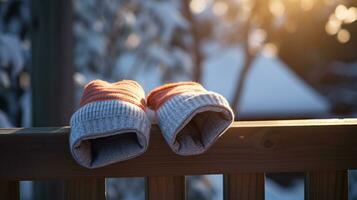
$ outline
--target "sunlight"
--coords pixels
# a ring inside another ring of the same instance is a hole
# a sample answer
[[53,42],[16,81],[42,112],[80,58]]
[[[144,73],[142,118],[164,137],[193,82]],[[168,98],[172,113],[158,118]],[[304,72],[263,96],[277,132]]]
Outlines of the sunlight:
[[334,5],[335,1],[336,0],[325,0],[323,1],[324,3],[325,4],[329,6],[330,6]]
[[352,7],[348,8],[345,6],[341,4],[337,6],[335,10],[335,14],[336,18],[342,21],[347,24],[353,23],[353,22],[357,20],[357,9],[356,7]]
[[357,8],[355,7],[350,7],[347,11],[346,15],[344,19],[344,23],[348,24],[352,23],[357,20]]
[[276,45],[272,43],[269,43],[265,44],[263,48],[262,53],[264,56],[272,58],[272,57],[276,57],[278,53],[278,49]]
[[284,26],[286,31],[289,33],[295,33],[297,30],[297,26],[295,22],[288,21],[284,24],[286,25]]
[[334,35],[338,33],[338,32],[341,28],[342,22],[336,18],[334,14],[330,16],[329,20],[326,24],[325,27],[325,31],[330,35]]
[[226,2],[222,1],[216,1],[213,5],[212,9],[213,13],[217,16],[223,16],[228,10],[228,6]]
[[341,28],[343,24],[348,24],[352,23],[357,20],[357,7],[352,7],[348,8],[344,5],[340,4],[335,8],[335,10],[330,16],[328,21],[325,26],[325,30],[328,35],[336,35],[337,33],[337,40],[341,43],[347,43],[350,39],[351,36],[349,31]]
[[125,11],[127,12],[123,12],[123,17],[125,21],[126,24],[130,25],[134,25],[136,22],[136,17],[134,13],[133,12]]
[[285,7],[283,3],[280,1],[274,0],[270,2],[269,7],[270,12],[275,16],[278,17],[283,15],[285,11]]
[[128,37],[125,43],[126,47],[130,48],[134,48],[138,47],[139,43],[140,45],[141,39],[139,35],[135,33],[131,33]]
[[251,33],[249,39],[249,46],[252,51],[253,51],[261,47],[267,36],[267,34],[265,30],[261,29],[254,29]]
[[336,19],[343,20],[347,17],[347,11],[348,11],[346,7],[343,5],[341,4],[337,6],[335,10],[335,16],[338,18]]
[[301,0],[300,3],[301,8],[303,11],[307,11],[312,9],[314,5],[314,0]]
[[345,29],[341,29],[338,33],[337,36],[338,41],[341,43],[347,43],[350,39],[351,35],[350,37],[350,33],[349,31]]
[[189,5],[190,9],[193,13],[198,14],[202,12],[206,9],[207,5],[207,4],[206,0],[191,0]]

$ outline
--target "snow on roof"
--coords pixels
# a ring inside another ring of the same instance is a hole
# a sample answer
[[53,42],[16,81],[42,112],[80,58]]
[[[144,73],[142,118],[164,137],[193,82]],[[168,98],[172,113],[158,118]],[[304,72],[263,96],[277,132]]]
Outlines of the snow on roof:
[[[239,112],[243,115],[266,114],[286,114],[293,113],[297,115],[307,113],[316,113],[327,114],[329,106],[327,100],[316,92],[308,85],[291,71],[287,66],[276,58],[270,58],[263,56],[259,56],[255,61],[248,75],[245,89],[243,95]],[[224,51],[215,51],[219,53],[206,59],[204,68],[203,83],[207,89],[221,93],[227,98],[231,99],[236,86],[241,64],[243,60],[242,52],[240,48],[236,47],[223,50]]]

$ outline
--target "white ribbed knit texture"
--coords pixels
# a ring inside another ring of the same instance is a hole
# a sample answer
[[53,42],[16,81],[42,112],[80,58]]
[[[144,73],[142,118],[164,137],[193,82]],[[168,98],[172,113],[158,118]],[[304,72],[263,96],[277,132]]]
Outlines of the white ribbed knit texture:
[[73,114],[70,123],[71,127],[70,142],[70,146],[71,152],[75,160],[81,165],[88,168],[96,168],[135,157],[145,152],[148,146],[150,130],[150,122],[145,112],[137,106],[124,101],[111,100],[99,101],[90,103],[82,107]]
[[162,105],[157,111],[157,116],[159,125],[164,137],[171,148],[176,153],[182,155],[195,155],[205,152],[226,130],[230,126],[234,119],[234,115],[226,99],[219,94],[212,92],[205,92],[207,93],[187,94],[180,94],[171,98]]

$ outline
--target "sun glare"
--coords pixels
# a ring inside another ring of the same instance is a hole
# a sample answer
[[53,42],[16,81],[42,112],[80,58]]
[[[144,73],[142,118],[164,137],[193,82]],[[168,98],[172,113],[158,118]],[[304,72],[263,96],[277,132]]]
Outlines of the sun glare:
[[347,25],[348,24],[355,22],[357,19],[357,8],[355,7],[350,7],[347,11],[346,15],[344,19],[344,21]]
[[300,2],[300,6],[303,11],[307,11],[312,9],[314,5],[314,0],[301,0]]
[[348,10],[345,6],[340,4],[340,5],[337,6],[335,10],[335,14],[336,18],[340,20],[344,20],[347,16]]
[[285,7],[283,3],[282,2],[277,0],[272,0],[274,1],[271,1],[269,5],[269,9],[272,14],[277,17],[279,17],[283,15],[285,11]]
[[255,50],[261,47],[265,40],[267,36],[267,34],[265,30],[261,29],[254,29],[251,33],[249,37],[249,45],[251,50]]
[[326,24],[325,27],[325,31],[326,29],[327,34],[332,35],[338,34],[337,33],[341,28],[342,22],[335,17],[334,14],[330,16],[329,20]]
[[212,10],[214,14],[218,16],[222,16],[225,15],[228,10],[228,6],[226,2],[222,1],[216,1],[213,5]]
[[341,43],[347,43],[349,41],[351,36],[350,35],[349,31],[345,29],[342,29],[338,32],[337,37],[338,41]]
[[264,56],[269,57],[276,57],[278,53],[278,49],[276,45],[272,43],[268,43],[264,45],[262,52]]
[[355,7],[351,7],[349,8],[342,4],[339,4],[335,9],[333,13],[329,16],[329,20],[327,22],[325,26],[325,30],[327,34],[332,35],[336,35],[337,40],[341,43],[346,43],[350,40],[351,36],[350,32],[347,30],[342,28],[343,24],[349,24],[355,22],[357,19],[357,8]]
[[206,9],[207,5],[207,4],[206,0],[191,0],[189,5],[190,9],[193,13],[198,14],[202,12]]
[[138,47],[141,41],[141,39],[139,35],[135,33],[131,33],[128,37],[125,43],[125,45],[129,48],[134,48]]
[[353,23],[353,22],[357,20],[357,9],[356,7],[352,7],[348,8],[345,6],[341,4],[337,6],[334,13],[336,17],[336,18],[342,21],[347,24]]

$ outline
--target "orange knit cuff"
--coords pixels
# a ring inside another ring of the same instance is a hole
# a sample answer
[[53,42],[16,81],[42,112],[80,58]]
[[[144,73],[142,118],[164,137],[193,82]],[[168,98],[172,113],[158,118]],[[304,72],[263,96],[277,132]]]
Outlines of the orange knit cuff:
[[149,93],[147,97],[147,103],[148,107],[154,110],[156,110],[168,100],[172,97],[179,94],[198,93],[208,92],[198,83],[194,82],[179,82],[177,83],[170,83],[156,88]]
[[100,80],[94,80],[85,86],[83,94],[81,99],[80,106],[84,106],[85,105],[96,101],[111,100],[119,100],[128,102],[138,106],[144,110],[146,106],[145,99],[145,94],[143,90],[139,84],[134,81],[128,80],[124,80],[113,83],[108,82]]

